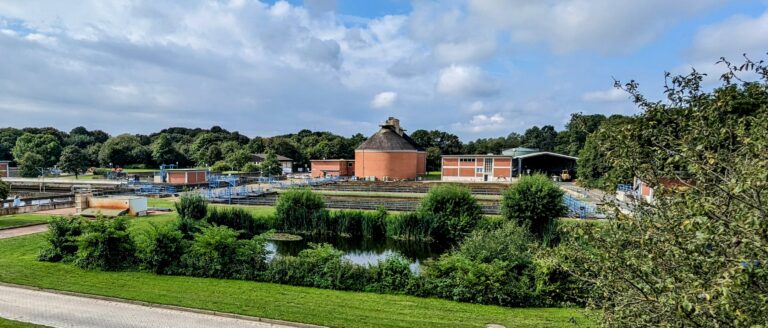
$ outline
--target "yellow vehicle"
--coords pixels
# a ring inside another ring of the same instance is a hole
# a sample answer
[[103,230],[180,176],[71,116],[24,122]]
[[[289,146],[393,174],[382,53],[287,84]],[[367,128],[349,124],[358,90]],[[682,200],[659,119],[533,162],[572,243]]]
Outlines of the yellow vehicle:
[[570,181],[572,178],[570,173],[569,170],[562,170],[561,174],[560,175],[562,181]]

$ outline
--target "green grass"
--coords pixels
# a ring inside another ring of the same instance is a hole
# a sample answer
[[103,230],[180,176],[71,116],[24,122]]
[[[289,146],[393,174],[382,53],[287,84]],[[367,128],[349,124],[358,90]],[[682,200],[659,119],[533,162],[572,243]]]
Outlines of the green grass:
[[23,328],[42,327],[46,327],[44,326],[22,322],[12,320],[1,318],[0,319],[0,328]]
[[49,220],[49,216],[29,213],[23,214],[16,214],[12,215],[0,216],[0,229],[18,227],[31,225],[45,223]]
[[[462,303],[443,300],[394,295],[337,291],[245,281],[155,275],[141,272],[107,272],[82,270],[67,264],[39,262],[34,259],[44,244],[44,235],[37,234],[0,240],[0,281],[43,288],[62,290],[156,303],[173,305],[335,327],[482,327],[489,323],[498,323],[508,327],[576,327],[568,322],[573,318],[582,326],[589,323],[580,309],[560,308],[509,308]],[[132,219],[132,230],[144,229],[151,222],[168,223],[174,219],[175,214]]]
[[441,171],[430,171],[432,172],[427,172],[427,173],[424,177],[425,180],[441,180]]

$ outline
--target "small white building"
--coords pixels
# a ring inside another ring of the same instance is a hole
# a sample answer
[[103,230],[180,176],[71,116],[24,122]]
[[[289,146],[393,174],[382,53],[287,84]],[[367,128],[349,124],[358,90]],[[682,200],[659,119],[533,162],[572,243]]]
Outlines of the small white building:
[[[281,165],[283,174],[289,174],[293,173],[293,159],[280,155],[276,155],[278,161]],[[264,153],[253,154],[253,162],[258,165],[265,160],[267,155]]]

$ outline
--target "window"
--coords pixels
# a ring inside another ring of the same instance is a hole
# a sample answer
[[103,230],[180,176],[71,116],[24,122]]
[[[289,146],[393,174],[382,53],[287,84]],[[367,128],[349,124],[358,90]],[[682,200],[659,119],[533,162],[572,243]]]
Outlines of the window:
[[460,162],[475,162],[475,158],[460,158]]
[[352,167],[354,163],[352,162],[348,162],[347,165],[348,167]]
[[476,173],[483,173],[483,167],[477,167],[476,169]]

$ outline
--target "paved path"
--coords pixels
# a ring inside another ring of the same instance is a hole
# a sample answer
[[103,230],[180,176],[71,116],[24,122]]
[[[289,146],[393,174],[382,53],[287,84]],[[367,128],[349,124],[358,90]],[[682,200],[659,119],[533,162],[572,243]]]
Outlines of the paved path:
[[237,328],[242,327],[295,327],[292,326],[212,315],[158,307],[153,307],[127,303],[60,294],[0,285],[0,317],[25,322],[54,327],[164,327],[168,328],[225,327]]
[[44,232],[48,230],[48,223],[24,227],[7,229],[0,230],[0,239],[2,239],[20,236],[37,233]]

